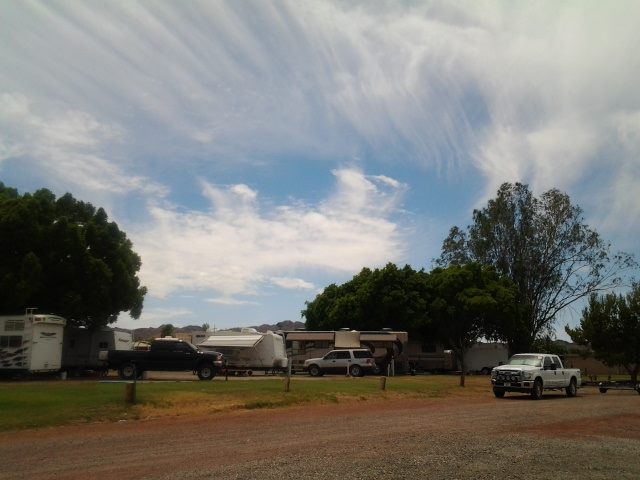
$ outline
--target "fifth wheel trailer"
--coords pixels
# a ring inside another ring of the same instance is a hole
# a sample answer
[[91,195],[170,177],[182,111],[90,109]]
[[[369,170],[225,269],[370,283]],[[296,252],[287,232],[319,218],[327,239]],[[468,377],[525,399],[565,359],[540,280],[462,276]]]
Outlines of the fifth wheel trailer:
[[9,374],[17,374],[51,372],[59,371],[62,367],[62,349],[64,330],[67,321],[60,316],[45,314],[34,314],[30,308],[25,315],[0,316],[0,373]]

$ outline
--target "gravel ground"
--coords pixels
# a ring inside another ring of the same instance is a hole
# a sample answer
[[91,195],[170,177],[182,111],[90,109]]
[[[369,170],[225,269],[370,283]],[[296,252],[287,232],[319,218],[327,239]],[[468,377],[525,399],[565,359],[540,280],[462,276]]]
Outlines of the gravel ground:
[[632,392],[610,392],[604,395],[593,389],[583,389],[575,399],[547,393],[541,402],[513,394],[499,401],[489,393],[470,397],[415,400],[356,401],[332,405],[310,406],[271,410],[240,411],[201,418],[176,418],[52,428],[0,434],[0,479],[83,479],[90,478],[119,479],[339,479],[418,478],[441,479],[636,479],[640,478],[640,396]]

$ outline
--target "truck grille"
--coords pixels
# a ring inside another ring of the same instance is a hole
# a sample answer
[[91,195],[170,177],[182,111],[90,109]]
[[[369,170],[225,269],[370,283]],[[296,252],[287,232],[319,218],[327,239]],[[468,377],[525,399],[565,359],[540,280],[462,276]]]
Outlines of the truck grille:
[[518,372],[502,371],[497,374],[496,379],[497,381],[504,382],[516,382],[520,380],[520,373]]

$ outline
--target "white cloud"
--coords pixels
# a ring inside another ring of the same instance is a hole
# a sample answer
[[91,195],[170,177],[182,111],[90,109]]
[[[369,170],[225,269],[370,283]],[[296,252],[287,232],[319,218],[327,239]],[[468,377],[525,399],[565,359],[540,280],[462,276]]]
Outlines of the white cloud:
[[235,298],[225,297],[216,297],[214,298],[209,298],[205,300],[208,303],[226,306],[234,306],[253,305],[257,305],[257,302],[245,300],[240,300]]
[[149,194],[162,195],[166,194],[166,189],[160,185],[141,176],[132,175],[121,162],[107,154],[108,145],[122,142],[123,132],[118,126],[102,123],[86,112],[75,110],[65,110],[52,113],[40,112],[28,98],[21,94],[2,93],[0,97],[0,129],[8,133],[0,142],[0,162],[19,159],[28,164],[45,178],[54,178],[70,187],[97,192],[104,191],[117,194],[139,191]]
[[271,283],[279,287],[286,289],[292,289],[311,290],[315,288],[313,284],[309,282],[299,278],[279,277],[272,277],[270,280]]
[[392,182],[375,183],[375,177],[368,177],[353,168],[333,171],[336,178],[335,192],[317,206],[296,204],[261,209],[256,192],[243,185],[217,187],[203,182],[203,193],[212,203],[211,211],[194,211],[180,213],[169,205],[156,204],[150,207],[151,222],[134,230],[131,236],[143,260],[141,276],[151,295],[162,297],[180,290],[200,290],[218,292],[221,296],[212,300],[217,303],[235,302],[239,295],[257,295],[263,285],[271,283],[282,288],[314,288],[307,280],[281,274],[294,271],[325,270],[354,273],[364,266],[392,261],[403,253],[403,241],[400,230],[392,218],[401,201],[403,185]]

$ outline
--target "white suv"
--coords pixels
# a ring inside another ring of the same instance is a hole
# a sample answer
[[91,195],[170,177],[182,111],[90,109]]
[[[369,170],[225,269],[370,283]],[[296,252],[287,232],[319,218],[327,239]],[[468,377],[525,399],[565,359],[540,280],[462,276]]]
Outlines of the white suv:
[[323,375],[325,373],[340,373],[345,374],[348,372],[353,376],[362,376],[366,373],[374,373],[376,370],[376,365],[371,351],[367,349],[342,349],[328,352],[323,358],[314,358],[306,360],[304,364],[304,370],[308,371],[310,375],[315,377]]

